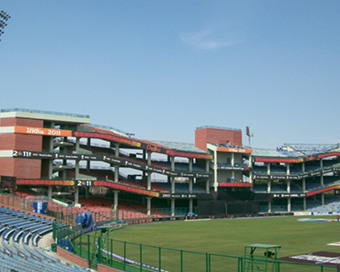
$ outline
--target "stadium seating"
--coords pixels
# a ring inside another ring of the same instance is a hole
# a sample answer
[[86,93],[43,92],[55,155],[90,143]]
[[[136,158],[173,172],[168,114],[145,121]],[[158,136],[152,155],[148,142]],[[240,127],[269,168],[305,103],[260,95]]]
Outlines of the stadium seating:
[[35,272],[52,272],[56,271],[60,272],[77,271],[90,271],[89,269],[76,267],[62,263],[56,258],[43,251],[38,245],[39,239],[52,230],[52,221],[41,217],[24,213],[5,207],[0,207],[0,237],[1,241],[0,250],[0,271]]

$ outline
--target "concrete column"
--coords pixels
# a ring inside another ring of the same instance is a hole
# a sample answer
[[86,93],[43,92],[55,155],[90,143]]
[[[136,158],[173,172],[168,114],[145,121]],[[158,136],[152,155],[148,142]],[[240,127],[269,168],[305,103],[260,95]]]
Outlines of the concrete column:
[[249,159],[248,164],[249,167],[252,167],[252,157],[253,156],[249,155]]
[[52,186],[50,186],[52,185],[48,186],[48,199],[51,200],[52,200]]
[[305,162],[302,162],[302,173],[306,172],[305,171]]
[[117,143],[115,145],[115,157],[119,157],[119,149],[120,145],[121,144]]
[[217,152],[218,151],[214,150],[214,180],[213,184],[214,190],[216,193],[218,189],[218,180],[217,165]]
[[272,211],[272,206],[270,200],[268,203],[268,213],[271,213]]
[[147,190],[151,190],[151,173],[153,172],[148,172],[147,181]]
[[304,193],[306,189],[306,180],[304,177],[302,181],[302,187]]
[[291,191],[291,181],[289,180],[287,180],[287,193],[290,193]]
[[117,213],[118,205],[118,195],[119,191],[113,191],[114,193],[114,204],[113,208],[116,213]]
[[290,165],[288,162],[286,165],[286,174],[289,175],[290,175]]
[[268,180],[267,187],[267,193],[271,193],[271,180]]
[[193,189],[193,179],[191,178],[189,178],[189,193],[192,193]]
[[62,173],[62,179],[66,179],[67,178],[66,171],[67,170],[63,170],[61,171]]
[[192,172],[193,166],[193,159],[191,158],[189,158],[189,172]]
[[[321,185],[324,185],[324,176],[321,172],[320,179],[321,181]],[[322,170],[323,166],[323,161],[324,160],[320,159],[320,167]]]
[[290,196],[287,200],[287,211],[290,212],[291,212],[291,200]]
[[81,161],[76,160],[75,163],[75,178],[76,180],[79,179],[79,162]]
[[152,197],[146,197],[147,201],[147,216],[150,217],[151,215],[151,201]]
[[52,179],[53,171],[53,160],[49,160],[48,173],[48,178],[51,179]]
[[151,151],[147,151],[148,157],[148,162],[147,160],[148,166],[151,166],[151,156],[152,152]]
[[193,199],[189,199],[189,212],[193,212]]
[[267,163],[267,175],[270,175],[270,163]]
[[171,170],[174,171],[175,171],[175,160],[174,156],[171,156],[170,158],[171,166]]
[[304,197],[303,200],[303,210],[305,211],[307,208],[307,197]]
[[119,180],[119,165],[115,165],[114,180],[114,182],[118,182]]
[[[81,161],[76,160],[75,163],[75,180],[77,181],[79,178],[79,162]],[[79,187],[77,186],[75,186],[74,203],[77,204],[78,204],[79,200]],[[66,179],[66,169],[64,172],[65,177]]]
[[75,205],[79,203],[79,187],[77,186],[75,186],[75,188],[74,201]]
[[325,193],[322,193],[321,196],[321,204],[324,205],[325,205]]
[[233,153],[231,153],[231,166],[234,166],[235,164],[235,154]]
[[171,199],[171,216],[175,216],[175,199]]
[[171,178],[171,193],[175,193],[175,179],[173,178]]
[[[53,171],[53,160],[49,160],[48,171],[48,178],[51,179],[52,179]],[[53,137],[49,137],[49,152],[51,152],[52,153],[54,149],[53,146]]]
[[78,153],[79,152],[80,142],[80,138],[78,137],[76,137],[76,144],[75,149],[75,153]]
[[[144,149],[142,152],[142,157],[143,161],[146,161],[147,160],[146,156],[146,152]],[[146,171],[143,171],[142,174],[142,181],[145,181],[146,179]]]
[[210,181],[208,178],[206,181],[206,193],[209,194],[210,192]]
[[210,160],[206,160],[206,172],[209,172],[210,168]]

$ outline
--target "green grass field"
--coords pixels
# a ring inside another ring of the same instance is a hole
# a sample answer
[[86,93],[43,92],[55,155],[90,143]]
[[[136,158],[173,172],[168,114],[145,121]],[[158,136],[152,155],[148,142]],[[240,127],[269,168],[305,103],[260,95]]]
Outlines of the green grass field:
[[[327,251],[340,253],[340,247],[327,245],[327,244],[340,241],[340,222],[303,222],[297,221],[300,217],[266,217],[264,218],[230,219],[199,221],[174,221],[144,225],[138,225],[111,232],[105,237],[115,240],[102,245],[106,250],[127,258],[154,266],[174,272],[179,271],[206,271],[206,263],[207,254],[201,254],[193,252],[212,253],[210,263],[210,271],[237,271],[238,259],[230,256],[243,257],[245,245],[254,244],[282,245],[278,258],[282,257],[318,251]],[[289,267],[280,271],[321,271],[313,270],[309,267]],[[111,257],[105,256],[107,262],[112,261]],[[334,217],[323,217],[321,218],[336,219]],[[228,257],[221,256],[217,254],[227,255]],[[320,220],[321,217],[313,217]],[[125,243],[119,241],[127,241]]]
[[[238,256],[243,256],[245,245],[258,243],[280,245],[282,246],[279,257],[316,251],[325,251],[340,252],[340,247],[326,245],[329,243],[340,241],[340,222],[303,222],[297,221],[298,217],[274,217],[270,218],[255,218],[223,220],[194,221],[174,221],[163,223],[132,227],[110,233],[110,237],[115,239],[137,243],[172,248],[204,252],[223,254]],[[331,217],[323,217],[321,218],[335,219],[335,216]]]

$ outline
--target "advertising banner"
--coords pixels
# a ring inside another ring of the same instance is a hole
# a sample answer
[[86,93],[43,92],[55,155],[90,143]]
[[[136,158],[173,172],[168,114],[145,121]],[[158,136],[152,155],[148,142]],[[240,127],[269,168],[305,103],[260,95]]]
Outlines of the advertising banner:
[[213,174],[198,172],[200,173],[190,172],[186,172],[172,171],[168,169],[164,169],[159,167],[150,166],[143,163],[140,163],[135,160],[130,160],[126,158],[119,158],[111,156],[99,154],[93,154],[89,155],[85,154],[67,154],[48,152],[42,152],[19,150],[13,150],[13,157],[18,157],[40,159],[52,159],[75,160],[81,160],[102,161],[107,162],[113,164],[117,164],[123,167],[128,167],[143,171],[148,171],[166,175],[173,177],[203,178],[208,178]]
[[50,136],[59,137],[57,136],[67,137],[71,137],[72,135],[72,131],[70,130],[63,130],[51,128],[46,128],[28,127],[20,126],[16,126],[14,127],[14,131],[15,133],[28,134],[35,135]]

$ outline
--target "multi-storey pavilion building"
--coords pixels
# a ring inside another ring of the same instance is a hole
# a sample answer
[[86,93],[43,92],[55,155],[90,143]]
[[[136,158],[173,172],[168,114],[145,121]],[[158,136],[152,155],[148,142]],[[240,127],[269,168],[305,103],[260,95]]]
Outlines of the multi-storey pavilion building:
[[[241,196],[234,206],[241,201],[252,201],[256,204],[251,212],[289,212],[307,210],[310,204],[326,205],[326,197],[336,197],[339,187],[340,153],[339,144],[315,145],[287,144],[275,150],[246,147],[242,142],[242,131],[238,129],[206,126],[197,128],[195,132],[195,144],[189,144],[138,139],[123,131],[110,127],[91,124],[89,115],[83,115],[21,109],[2,109],[0,115],[0,175],[16,177],[18,188],[29,188],[46,195],[50,199],[56,197],[69,199],[75,205],[81,205],[80,197],[90,198],[100,194],[113,199],[115,209],[119,208],[120,201],[134,201],[146,206],[150,216],[152,206],[168,209],[171,216],[177,216],[177,208],[186,208],[187,213],[195,211],[201,198],[211,202],[224,200],[227,204],[232,202],[230,196]],[[226,214],[234,211],[226,208]],[[242,199],[246,194],[248,199]]]

